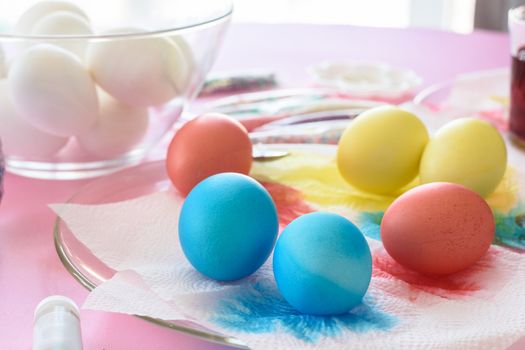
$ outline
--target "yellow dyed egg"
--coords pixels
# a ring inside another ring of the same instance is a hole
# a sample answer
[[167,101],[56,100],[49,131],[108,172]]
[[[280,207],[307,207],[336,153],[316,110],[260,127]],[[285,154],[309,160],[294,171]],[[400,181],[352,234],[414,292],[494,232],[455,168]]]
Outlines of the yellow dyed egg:
[[339,171],[346,181],[357,188],[366,191],[379,194],[392,193],[412,181],[417,175],[422,154],[429,138],[426,128],[417,116],[400,108],[392,106],[382,106],[368,110],[357,117],[347,128],[340,139],[337,154],[337,163]]
[[494,191],[502,179],[506,168],[507,158],[506,145],[499,132],[488,122],[472,118],[461,118],[448,123],[439,129],[427,146],[423,155],[420,166],[420,176],[422,183],[439,182],[450,182],[460,184],[472,190],[485,197]]

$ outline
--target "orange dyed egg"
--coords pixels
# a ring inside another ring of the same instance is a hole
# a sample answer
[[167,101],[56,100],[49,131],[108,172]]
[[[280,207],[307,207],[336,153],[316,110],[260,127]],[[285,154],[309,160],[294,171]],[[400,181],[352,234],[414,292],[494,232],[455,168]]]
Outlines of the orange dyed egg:
[[495,224],[492,212],[485,200],[475,192],[460,185],[448,183],[432,183],[419,186],[405,193],[393,202],[385,213],[381,225],[381,239],[388,254],[401,265],[424,274],[437,275],[445,275],[460,271],[474,264],[485,254],[494,238]]
[[183,195],[187,195],[193,187],[206,178],[212,175],[225,172],[235,172],[248,175],[250,171],[252,162],[252,145],[246,130],[239,122],[227,116],[220,114],[205,114],[186,123],[175,135],[168,148],[166,164],[168,174],[173,184]]

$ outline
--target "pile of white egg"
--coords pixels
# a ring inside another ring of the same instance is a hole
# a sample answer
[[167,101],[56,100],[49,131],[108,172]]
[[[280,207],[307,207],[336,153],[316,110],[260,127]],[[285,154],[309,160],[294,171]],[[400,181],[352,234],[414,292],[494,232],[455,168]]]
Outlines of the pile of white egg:
[[[72,139],[87,152],[97,157],[108,159],[128,152],[143,139],[149,124],[148,107],[159,106],[183,94],[189,83],[193,62],[191,51],[183,38],[151,37],[128,38],[93,41],[78,39],[30,41],[7,62],[2,62],[6,73],[0,80],[0,135],[6,155],[35,159],[55,155]],[[27,10],[19,19],[14,29],[16,34],[36,36],[85,36],[93,34],[93,29],[85,12],[73,4],[61,1],[42,1]],[[137,28],[120,28],[104,34],[124,32],[142,32]]]

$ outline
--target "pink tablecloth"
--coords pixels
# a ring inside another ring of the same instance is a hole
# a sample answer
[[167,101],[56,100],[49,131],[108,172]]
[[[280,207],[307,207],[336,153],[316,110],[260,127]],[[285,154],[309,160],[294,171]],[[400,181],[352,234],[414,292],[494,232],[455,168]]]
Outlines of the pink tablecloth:
[[[310,82],[304,69],[309,65],[327,59],[381,60],[400,66],[413,68],[424,77],[426,85],[453,78],[458,73],[504,66],[509,64],[507,35],[487,32],[477,32],[471,35],[461,35],[422,29],[378,29],[342,26],[281,25],[235,25],[231,29],[216,65],[217,70],[228,70],[252,68],[274,68],[286,86],[306,85]],[[55,182],[31,180],[7,174],[6,181],[6,194],[1,207],[0,224],[0,349],[31,349],[32,315],[35,306],[43,298],[51,294],[63,294],[69,296],[81,304],[88,293],[63,268],[54,250],[52,235],[54,217],[46,205],[50,203],[63,202],[86,182]],[[146,349],[217,349],[222,348],[148,323],[130,316],[88,311],[82,311],[81,319],[85,349],[109,349],[113,350]]]

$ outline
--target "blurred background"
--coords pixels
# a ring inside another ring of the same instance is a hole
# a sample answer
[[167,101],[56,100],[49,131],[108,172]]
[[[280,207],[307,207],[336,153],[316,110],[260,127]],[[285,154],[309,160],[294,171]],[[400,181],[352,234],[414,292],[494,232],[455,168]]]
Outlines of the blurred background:
[[395,27],[402,27],[413,26],[434,28],[462,33],[470,33],[474,28],[503,31],[507,31],[507,12],[509,8],[525,1],[513,0],[369,0],[365,1],[357,0],[234,0],[236,10],[234,20],[238,22],[259,22],[274,23],[278,22],[332,24],[344,24],[368,26]]
[[[503,31],[507,31],[507,12],[509,8],[521,4],[525,4],[525,0],[365,0],[232,0],[235,7],[234,22],[335,24],[400,28],[412,26],[432,28],[461,33],[471,33],[475,28],[480,29]],[[26,7],[25,1],[0,1],[0,13],[11,12],[22,12]],[[151,6],[148,1],[140,0],[111,0],[111,9],[122,8],[122,12],[126,12],[126,7],[132,1],[136,6]],[[94,0],[89,6],[98,6],[106,11],[100,11],[99,18],[105,16],[111,19],[115,19],[115,11],[107,11],[108,1]],[[176,9],[178,0],[172,0],[172,6]]]

